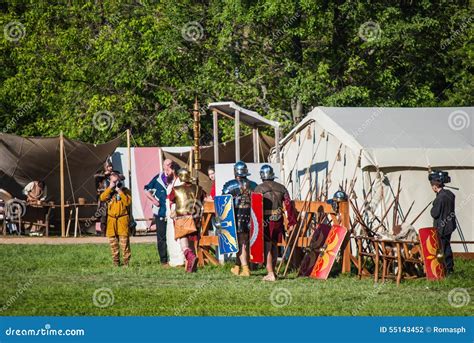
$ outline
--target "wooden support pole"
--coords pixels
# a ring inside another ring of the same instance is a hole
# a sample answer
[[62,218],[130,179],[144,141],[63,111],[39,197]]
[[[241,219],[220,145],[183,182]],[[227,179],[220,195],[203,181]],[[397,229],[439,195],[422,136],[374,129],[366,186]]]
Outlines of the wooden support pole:
[[257,157],[257,163],[260,163],[260,139],[259,130],[260,129],[256,128],[256,141]]
[[258,133],[257,128],[254,127],[252,130],[253,146],[253,157],[254,163],[258,163],[258,158],[259,154],[258,147]]
[[[347,233],[345,245],[343,252],[342,269],[342,273],[349,273],[351,265],[351,250],[350,231]],[[339,204],[340,219],[342,226],[349,230],[350,228],[350,223],[349,202],[347,201],[341,201]]]
[[216,110],[213,110],[213,126],[214,154],[214,164],[218,164],[219,162],[219,151],[218,146],[219,142],[218,135],[218,114]]
[[200,115],[198,101],[196,96],[195,98],[193,112],[193,124],[194,146],[193,148],[194,152],[194,162],[193,173],[197,184],[199,184],[199,172],[201,168],[200,147]]
[[130,145],[131,138],[131,134],[130,129],[128,129],[126,130],[127,142],[127,149],[128,157],[128,179],[129,187],[128,187],[131,193],[132,188],[131,169],[131,143]]
[[[126,129],[127,139],[127,143],[128,163],[128,183],[130,194],[132,194],[132,185],[131,168],[132,164],[131,159],[131,133],[130,129]],[[129,206],[131,218],[133,218],[133,204],[132,206],[133,201],[132,197],[130,197],[131,201]]]
[[66,228],[65,223],[65,210],[64,177],[64,138],[62,130],[60,133],[60,145],[59,149],[60,153],[60,190],[61,212],[61,237],[65,237],[66,232],[65,231]]
[[240,112],[237,110],[235,110],[235,120],[234,124],[235,136],[235,160],[236,162],[240,161]]
[[276,155],[276,162],[279,163],[280,163],[280,146],[279,142],[280,138],[280,131],[279,127],[275,127],[274,131],[275,137]]

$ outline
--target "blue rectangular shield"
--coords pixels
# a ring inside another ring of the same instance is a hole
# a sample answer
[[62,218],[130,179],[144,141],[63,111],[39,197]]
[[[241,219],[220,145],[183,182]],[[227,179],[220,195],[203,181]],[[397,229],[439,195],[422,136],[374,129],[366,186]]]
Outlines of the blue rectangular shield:
[[214,201],[215,207],[215,224],[219,242],[219,253],[224,254],[235,253],[239,251],[234,212],[232,195],[221,195],[215,197]]

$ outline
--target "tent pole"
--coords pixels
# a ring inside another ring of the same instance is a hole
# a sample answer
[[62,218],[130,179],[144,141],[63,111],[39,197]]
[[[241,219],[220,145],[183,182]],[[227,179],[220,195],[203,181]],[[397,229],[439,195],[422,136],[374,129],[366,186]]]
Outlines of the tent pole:
[[214,143],[213,141],[214,147],[214,164],[218,164],[219,162],[218,135],[218,114],[216,110],[213,110],[213,135]]
[[276,161],[278,163],[280,163],[280,146],[279,142],[280,138],[280,131],[279,127],[275,127],[274,132],[275,138],[276,152],[277,156]]
[[234,125],[235,135],[235,160],[236,162],[240,161],[240,112],[237,110],[235,110],[235,121]]
[[253,147],[253,157],[254,163],[258,163],[258,157],[259,153],[258,148],[258,132],[256,127],[252,128]]
[[131,193],[132,188],[131,169],[131,152],[130,135],[131,137],[130,129],[127,129],[126,131],[127,139],[127,143],[128,161],[128,177],[129,187],[128,187]]
[[65,206],[64,185],[64,138],[62,130],[60,133],[60,186],[60,190],[61,212],[61,236],[65,238]]
[[[260,141],[260,136],[258,126],[256,129],[256,134],[257,138],[256,139],[257,143],[256,141],[257,151],[257,163],[260,163],[260,152],[261,154],[260,148],[261,150]],[[263,153],[262,154],[263,156]]]
[[200,117],[199,106],[197,96],[195,96],[193,112],[193,121],[194,121],[193,125],[194,145],[194,168],[190,171],[194,170],[193,174],[196,180],[196,184],[199,184],[199,172],[201,168],[200,145]]

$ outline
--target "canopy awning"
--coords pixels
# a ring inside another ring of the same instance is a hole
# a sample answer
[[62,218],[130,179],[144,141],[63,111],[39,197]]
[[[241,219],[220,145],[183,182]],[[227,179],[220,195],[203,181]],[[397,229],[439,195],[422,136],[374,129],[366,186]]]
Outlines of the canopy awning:
[[212,110],[216,110],[220,112],[220,113],[233,119],[235,119],[235,112],[238,111],[240,115],[240,120],[245,124],[254,127],[263,127],[270,126],[274,128],[279,128],[279,123],[265,118],[257,113],[257,112],[246,109],[238,105],[233,102],[215,102],[209,104],[208,108]]

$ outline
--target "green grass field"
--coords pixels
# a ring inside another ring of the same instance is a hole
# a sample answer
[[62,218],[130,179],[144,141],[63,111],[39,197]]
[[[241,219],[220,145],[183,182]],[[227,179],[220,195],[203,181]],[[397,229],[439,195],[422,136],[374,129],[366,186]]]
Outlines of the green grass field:
[[[186,274],[183,269],[164,269],[159,265],[155,244],[132,244],[132,262],[130,268],[112,268],[108,245],[85,245],[2,245],[0,249],[1,264],[0,269],[0,315],[117,315],[121,316],[142,315],[167,316],[179,315],[258,316],[268,315],[297,316],[405,315],[409,316],[428,315],[464,316],[473,314],[474,300],[461,307],[452,307],[448,301],[448,293],[455,288],[462,288],[472,295],[474,288],[474,261],[456,260],[456,274],[441,282],[429,282],[424,279],[405,281],[398,287],[391,281],[377,286],[369,279],[359,280],[353,275],[338,276],[325,281],[297,278],[292,274],[286,279],[271,283],[260,281],[265,272],[259,269],[251,278],[238,278],[230,274],[230,266],[206,267],[195,274]],[[109,288],[113,294],[100,294],[100,288]],[[94,291],[96,296],[94,305]]]

